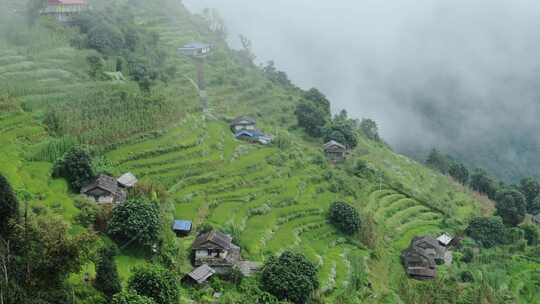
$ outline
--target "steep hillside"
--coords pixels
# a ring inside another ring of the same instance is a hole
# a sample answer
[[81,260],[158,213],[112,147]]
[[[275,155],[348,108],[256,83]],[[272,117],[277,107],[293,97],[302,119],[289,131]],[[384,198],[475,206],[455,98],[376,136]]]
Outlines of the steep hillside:
[[[294,110],[303,93],[299,88],[273,83],[259,68],[246,61],[242,53],[228,48],[222,36],[210,30],[204,17],[192,15],[175,1],[118,1],[114,5],[128,5],[138,24],[160,35],[159,45],[167,53],[168,63],[177,68],[176,76],[153,87],[150,96],[142,94],[134,81],[108,81],[92,79],[88,74],[90,67],[86,58],[96,52],[71,46],[74,31],[45,20],[31,28],[21,24],[19,14],[0,22],[2,33],[0,44],[0,172],[4,174],[34,210],[45,208],[69,221],[74,234],[84,229],[73,219],[80,211],[74,205],[75,194],[70,192],[64,181],[49,178],[53,162],[72,146],[79,144],[88,145],[102,168],[116,175],[130,170],[144,182],[161,186],[168,193],[162,205],[164,231],[169,229],[173,218],[193,220],[196,229],[208,223],[233,235],[241,247],[244,258],[262,262],[272,255],[291,249],[302,253],[318,266],[321,298],[329,303],[411,303],[420,301],[417,295],[429,290],[430,294],[444,296],[440,285],[451,281],[464,269],[475,269],[475,276],[484,278],[486,285],[495,290],[501,289],[525,304],[540,298],[537,271],[540,264],[523,256],[510,257],[507,251],[489,253],[494,258],[470,266],[460,263],[442,267],[440,278],[433,282],[415,282],[406,278],[398,256],[415,235],[449,232],[460,235],[472,216],[492,213],[492,206],[448,178],[390,150],[386,145],[368,139],[359,133],[359,144],[345,163],[336,166],[325,162],[321,149],[322,142],[308,137],[296,125]],[[206,65],[210,109],[206,114],[201,112],[196,88],[191,84],[196,77],[195,63],[175,52],[178,47],[192,41],[208,41],[216,46]],[[328,206],[334,201],[345,201],[357,208],[362,215],[365,230],[371,230],[372,241],[366,241],[363,236],[345,237],[326,221]],[[236,140],[229,130],[228,120],[239,115],[250,115],[257,118],[260,128],[275,135],[277,144],[260,146]],[[148,257],[135,250],[122,248],[117,260],[121,278],[126,282],[133,267],[151,261]],[[190,271],[188,250],[195,235],[177,240],[167,231],[164,238],[183,249],[178,258],[181,262],[179,276]],[[181,298],[204,302],[199,293],[183,288]],[[498,277],[492,281],[486,274],[495,265],[500,265]],[[70,282],[80,287],[83,273],[71,276]],[[61,125],[55,133],[51,129],[51,116]],[[106,6],[106,1],[94,1],[95,10]],[[366,162],[368,170],[357,171],[359,161]],[[233,287],[225,285],[224,293],[239,293]],[[113,71],[113,59],[107,61],[105,69]],[[475,289],[466,284],[458,284],[461,290]],[[19,24],[16,36],[9,24]],[[94,266],[90,263],[86,268],[92,275]],[[201,291],[208,297],[212,291]]]

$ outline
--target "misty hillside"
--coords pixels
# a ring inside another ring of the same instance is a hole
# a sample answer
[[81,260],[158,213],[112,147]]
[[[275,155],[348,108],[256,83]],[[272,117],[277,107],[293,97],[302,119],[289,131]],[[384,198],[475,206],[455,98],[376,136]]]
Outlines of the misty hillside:
[[238,33],[251,38],[259,62],[273,61],[302,87],[316,86],[333,100],[335,112],[344,107],[354,117],[370,117],[380,122],[381,134],[397,150],[418,160],[424,160],[429,150],[435,147],[471,166],[484,168],[506,182],[515,182],[526,175],[540,177],[537,116],[539,112],[538,67],[538,3],[530,0],[519,1],[505,0],[494,2],[486,0],[466,1],[421,1],[409,0],[383,3],[373,0],[311,1],[300,0],[257,3],[247,0],[185,0],[187,6],[197,10],[213,6],[221,12],[230,31],[229,39],[236,47]]
[[[524,195],[516,190],[498,189],[507,194],[494,197],[486,191],[474,191],[456,180],[394,151],[380,138],[374,120],[357,120],[343,112],[332,117],[328,99],[316,89],[303,90],[272,65],[257,65],[250,39],[244,39],[241,49],[230,49],[224,20],[216,9],[194,14],[175,0],[94,0],[68,24],[39,14],[46,2],[17,3],[0,0],[0,247],[0,303],[117,303],[173,304],[184,303],[534,303],[540,301],[540,270],[538,230],[524,210],[502,209],[506,201],[525,204]],[[407,274],[401,257],[416,237],[438,237],[445,232],[456,239],[450,246],[453,261],[432,266],[427,280],[417,280]],[[270,144],[248,141],[230,131],[236,117],[251,116],[260,131],[273,136]],[[221,269],[221,265],[196,265],[201,250],[208,250],[208,263],[214,262],[217,243],[219,264],[234,258],[241,262],[224,273],[209,271],[205,266]],[[193,42],[210,44],[212,50],[205,59],[188,57],[177,49]],[[331,140],[343,141],[343,161],[331,161],[333,156],[322,147]],[[114,180],[128,171],[138,178],[133,188]],[[178,232],[175,220],[190,223],[189,231]],[[239,265],[256,265],[246,274]],[[208,107],[200,100],[207,95]]]

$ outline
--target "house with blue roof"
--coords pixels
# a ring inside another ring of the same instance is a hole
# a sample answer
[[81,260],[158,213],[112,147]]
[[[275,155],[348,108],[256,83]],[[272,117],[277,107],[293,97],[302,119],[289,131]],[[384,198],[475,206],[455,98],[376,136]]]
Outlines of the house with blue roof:
[[235,132],[235,137],[238,139],[256,143],[260,143],[264,145],[271,143],[272,139],[272,137],[268,135],[264,134],[258,130],[242,130],[236,133]]
[[176,220],[173,222],[173,226],[172,228],[178,237],[187,236],[191,232],[192,228],[192,222],[188,220]]

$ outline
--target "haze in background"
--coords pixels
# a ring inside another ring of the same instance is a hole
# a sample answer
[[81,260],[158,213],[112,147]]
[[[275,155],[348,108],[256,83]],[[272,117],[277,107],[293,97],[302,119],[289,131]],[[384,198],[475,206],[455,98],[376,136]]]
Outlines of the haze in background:
[[436,147],[463,160],[471,165],[483,167],[507,180],[529,175],[540,175],[540,0],[395,0],[391,1],[369,0],[183,0],[186,6],[195,11],[208,7],[217,8],[226,21],[231,44],[238,47],[238,33],[251,38],[258,63],[274,60],[278,68],[284,70],[294,82],[304,88],[317,87],[331,99],[334,111],[344,108],[355,118],[370,117],[378,121],[382,137],[399,151],[421,159],[431,147]]

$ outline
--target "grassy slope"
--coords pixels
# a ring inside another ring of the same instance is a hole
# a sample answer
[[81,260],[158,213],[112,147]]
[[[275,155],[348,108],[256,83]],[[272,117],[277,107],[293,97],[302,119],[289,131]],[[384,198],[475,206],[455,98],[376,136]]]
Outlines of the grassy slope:
[[[235,141],[223,118],[241,114],[248,114],[258,117],[264,129],[277,134],[288,134],[288,128],[295,123],[291,113],[299,92],[273,85],[255,68],[242,66],[221,41],[208,32],[200,20],[172,2],[163,1],[161,5],[146,4],[145,10],[139,13],[138,21],[160,33],[164,44],[173,56],[177,46],[192,40],[210,40],[219,47],[208,61],[207,70],[211,108],[214,119],[193,111],[197,103],[192,87],[185,77],[195,78],[194,66],[187,58],[175,57],[174,61],[181,76],[168,87],[160,86],[156,89],[175,100],[187,110],[158,137],[123,144],[105,155],[115,166],[116,173],[130,170],[142,178],[159,182],[168,188],[174,206],[174,217],[190,219],[197,225],[208,222],[234,233],[238,237],[246,259],[263,260],[266,255],[289,249],[299,250],[319,265],[322,290],[330,298],[346,290],[351,278],[351,260],[359,256],[368,256],[369,251],[347,241],[325,222],[324,213],[331,201],[344,200],[373,215],[379,229],[385,236],[380,245],[384,252],[368,260],[369,275],[373,284],[374,302],[391,301],[392,295],[403,273],[397,256],[414,235],[462,228],[467,217],[483,212],[472,195],[447,179],[402,156],[395,154],[383,145],[362,138],[353,158],[362,158],[381,174],[381,183],[350,177],[344,177],[353,187],[352,193],[331,192],[330,180],[324,177],[326,171],[343,174],[331,168],[324,168],[309,160],[319,153],[320,143],[311,141],[294,132],[289,135],[296,143],[286,151],[273,147],[259,147]],[[29,161],[28,157],[49,137],[39,122],[43,111],[57,103],[72,102],[84,94],[88,88],[110,84],[90,81],[85,74],[86,66],[84,59],[89,52],[71,49],[62,37],[51,36],[51,30],[37,29],[29,32],[32,47],[18,46],[11,41],[0,46],[0,76],[3,91],[19,98],[27,112],[6,113],[0,116],[0,171],[6,174],[16,189],[25,189],[32,194],[31,206],[47,205],[70,221],[77,212],[64,182],[49,179],[50,163]],[[127,252],[118,258],[120,272],[124,279],[128,277],[130,268],[145,261],[134,253]],[[524,283],[515,279],[532,271],[528,263],[516,262],[516,269],[508,284],[518,294]],[[182,240],[184,248],[188,248],[192,237]],[[281,155],[285,157],[277,162],[271,160]]]

